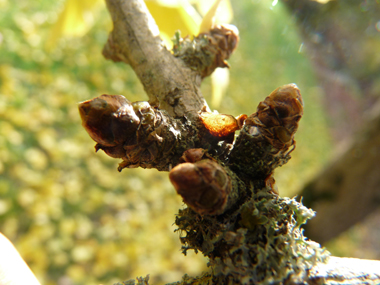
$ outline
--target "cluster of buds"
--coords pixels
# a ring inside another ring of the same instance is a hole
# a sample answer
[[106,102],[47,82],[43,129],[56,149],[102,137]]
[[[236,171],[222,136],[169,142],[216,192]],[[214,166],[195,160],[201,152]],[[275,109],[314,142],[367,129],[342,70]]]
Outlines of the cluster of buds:
[[[148,102],[130,102],[124,97],[120,95],[104,95],[79,103],[79,110],[82,120],[82,124],[93,140],[97,142],[95,148],[103,150],[109,156],[123,159],[119,166],[119,171],[126,167],[156,168],[160,170],[169,170],[176,165],[170,172],[170,179],[177,191],[183,198],[186,204],[198,213],[213,215],[222,213],[233,199],[229,199],[232,187],[230,168],[253,179],[263,178],[268,191],[276,193],[275,184],[272,174],[275,168],[282,165],[290,159],[290,153],[295,147],[294,135],[298,127],[298,123],[303,113],[303,102],[299,90],[295,84],[289,84],[278,88],[269,95],[258,107],[256,112],[248,117],[244,114],[236,118],[230,115],[212,113],[202,110],[199,114],[200,123],[202,127],[197,135],[192,134],[190,129],[185,127],[180,121],[172,119],[166,112],[150,106]],[[182,154],[184,145],[191,145],[202,144],[202,136],[207,140],[224,141],[231,144],[234,140],[235,131],[242,129],[233,145],[232,151],[226,155],[225,162],[227,166],[208,155],[204,148],[194,149],[189,149]]]
[[192,40],[188,38],[180,39],[178,36],[178,39],[174,46],[173,51],[174,56],[181,58],[191,69],[199,71],[202,78],[209,76],[217,67],[230,67],[226,61],[235,50],[239,41],[239,37],[237,27],[230,25],[217,25],[210,30],[209,32],[200,34]]
[[93,140],[97,143],[95,147],[96,151],[100,149],[113,158],[122,158],[123,162],[118,167],[119,172],[126,167],[131,168],[135,167],[152,168],[154,167],[160,170],[168,170],[171,162],[166,159],[171,158],[178,160],[179,155],[176,159],[172,154],[176,149],[176,144],[180,135],[177,129],[176,122],[169,117],[165,112],[151,107],[148,102],[131,102],[121,95],[104,95],[85,101],[79,104],[79,110],[83,126]]

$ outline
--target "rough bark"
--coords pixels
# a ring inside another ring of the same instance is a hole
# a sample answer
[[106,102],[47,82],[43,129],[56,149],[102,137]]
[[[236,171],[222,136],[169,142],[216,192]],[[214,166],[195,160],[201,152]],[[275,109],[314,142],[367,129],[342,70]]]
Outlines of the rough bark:
[[159,36],[159,30],[148,10],[145,4],[141,1],[106,1],[109,10],[113,21],[114,26],[107,43],[103,51],[104,56],[115,61],[122,61],[130,65],[134,70],[142,83],[150,101],[151,105],[160,107],[176,118],[181,117],[185,115],[191,119],[196,118],[198,112],[206,103],[201,93],[200,88],[201,78],[198,73],[188,68],[183,61],[175,57],[167,50]]
[[[196,37],[191,45],[186,39],[179,41],[180,50],[186,49],[185,53],[169,53],[159,42],[154,24],[142,0],[106,0],[114,22],[114,27],[104,51],[107,58],[128,63],[137,73],[150,97],[150,103],[131,103],[119,96],[106,95],[81,103],[79,107],[84,127],[97,143],[96,149],[102,149],[110,156],[124,159],[119,168],[137,166],[169,170],[172,183],[189,207],[179,211],[175,222],[180,232],[184,253],[190,249],[201,252],[209,258],[211,272],[195,278],[185,276],[177,284],[314,284],[334,276],[321,276],[317,267],[327,262],[329,253],[314,242],[308,240],[302,235],[301,225],[314,216],[314,212],[293,199],[278,197],[272,172],[275,168],[287,162],[295,145],[294,135],[303,112],[302,98],[297,87],[291,84],[278,88],[263,101],[252,115],[233,119],[231,115],[206,114],[205,102],[199,91],[200,79],[210,74],[215,66],[228,66],[225,62],[236,46],[236,36],[232,30],[218,27]],[[242,127],[241,131],[234,145],[234,131]],[[137,279],[139,284],[147,284],[149,277]],[[181,72],[172,72],[173,64]],[[165,152],[167,144],[174,148]],[[133,280],[122,283],[134,284]],[[170,140],[168,144],[162,142]]]

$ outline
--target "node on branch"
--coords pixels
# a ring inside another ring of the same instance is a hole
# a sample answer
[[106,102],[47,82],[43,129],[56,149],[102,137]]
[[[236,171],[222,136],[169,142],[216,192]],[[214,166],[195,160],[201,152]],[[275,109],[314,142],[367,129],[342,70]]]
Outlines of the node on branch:
[[[200,34],[193,39],[177,37],[177,41],[172,52],[167,51],[158,37],[158,30],[142,0],[107,0],[107,5],[113,20],[114,28],[103,51],[106,58],[127,63],[133,68],[140,79],[149,97],[149,102],[130,102],[121,95],[103,95],[79,104],[79,110],[84,128],[96,143],[95,150],[102,150],[108,155],[122,160],[118,169],[135,167],[154,168],[163,171],[170,171],[169,177],[177,193],[181,195],[188,208],[180,209],[175,221],[181,236],[182,249],[184,254],[191,249],[202,253],[209,258],[210,272],[198,277],[185,276],[177,284],[322,284],[339,279],[339,268],[327,273],[318,269],[327,270],[329,253],[315,242],[307,240],[303,235],[301,225],[316,214],[295,200],[278,196],[273,171],[286,163],[295,147],[294,136],[303,113],[303,102],[300,91],[295,84],[288,84],[276,89],[258,105],[257,111],[249,116],[241,115],[237,118],[227,114],[211,113],[200,91],[200,85],[203,78],[211,74],[216,67],[228,67],[226,61],[239,43],[237,29],[224,26],[210,28],[209,32]],[[138,284],[148,284],[149,277],[137,279]],[[122,283],[136,284],[133,280]],[[380,277],[374,273],[372,280]],[[237,129],[240,133],[235,137]]]

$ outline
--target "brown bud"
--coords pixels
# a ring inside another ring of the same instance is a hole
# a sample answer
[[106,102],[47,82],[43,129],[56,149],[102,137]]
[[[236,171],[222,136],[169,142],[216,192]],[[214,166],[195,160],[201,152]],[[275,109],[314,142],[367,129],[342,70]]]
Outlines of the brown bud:
[[[278,149],[286,148],[293,144],[293,137],[298,127],[298,123],[303,114],[303,101],[298,87],[294,84],[289,84],[280,87],[273,91],[264,101],[260,103],[257,109],[257,112],[249,116],[245,122],[247,126],[251,126],[259,128],[260,133],[270,141],[271,141],[272,145]],[[254,133],[259,130],[254,129],[250,130],[250,133]]]
[[96,98],[79,103],[79,112],[82,120],[82,124],[92,139],[102,146],[107,147],[113,147],[125,141],[128,137],[130,135],[135,132],[141,120],[136,115],[131,104],[124,96],[118,95],[108,95],[104,94]]
[[228,194],[231,189],[231,181],[225,170],[215,161],[207,159],[192,163],[183,163],[178,165],[171,170],[169,174],[169,177],[178,194],[181,195],[185,203],[196,212],[202,215],[206,214],[213,215],[222,213],[227,202]]
[[[203,50],[211,52],[214,56],[213,62],[209,66],[205,66],[204,70],[202,72],[202,78],[209,76],[217,67],[229,67],[227,60],[236,48],[239,41],[239,35],[238,30],[235,26],[231,25],[216,25],[208,34],[204,34],[209,38],[209,45]],[[199,38],[202,34],[198,36]]]
[[201,148],[192,148],[194,149],[190,149],[186,150],[180,158],[180,163],[186,162],[190,162],[193,163],[201,160],[204,156],[206,152],[206,150]]
[[221,57],[224,59],[228,59],[233,52],[234,52],[237,47],[239,40],[239,32],[236,26],[225,24],[221,25],[218,25],[213,28],[210,30],[210,34],[214,39],[217,43],[218,48],[219,48],[221,53],[226,53]]
[[[264,101],[258,105],[257,112],[251,115],[244,121],[244,125],[237,138],[229,155],[228,165],[233,169],[243,173],[251,178],[259,179],[265,179],[273,172],[275,168],[285,164],[290,158],[290,154],[295,148],[295,143],[294,136],[298,127],[298,123],[303,114],[303,104],[301,95],[299,90],[295,84],[289,84],[278,88],[271,93]],[[271,187],[271,178],[266,183]],[[272,187],[275,193],[276,190]]]
[[185,128],[181,122],[173,119],[164,111],[152,106],[147,102],[130,102],[121,95],[102,95],[93,99],[85,101],[79,104],[79,112],[82,120],[82,124],[93,140],[97,142],[95,147],[96,151],[101,149],[108,155],[114,158],[120,158],[124,160],[119,164],[118,170],[120,171],[124,168],[133,168],[137,167],[150,168],[155,168],[167,171],[174,165],[178,163],[180,155],[177,151],[176,144],[180,141],[180,137],[189,137],[190,140],[198,138],[187,133],[182,136],[182,132]]

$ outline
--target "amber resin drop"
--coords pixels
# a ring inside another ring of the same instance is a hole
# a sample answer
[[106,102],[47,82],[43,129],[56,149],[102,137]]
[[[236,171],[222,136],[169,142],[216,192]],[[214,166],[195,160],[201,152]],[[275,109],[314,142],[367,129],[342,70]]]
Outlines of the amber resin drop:
[[213,113],[209,112],[200,112],[200,118],[202,122],[205,127],[210,133],[212,135],[216,137],[222,138],[227,137],[234,133],[237,130],[241,129],[243,123],[247,116],[245,115],[240,115],[237,119],[231,115]]

